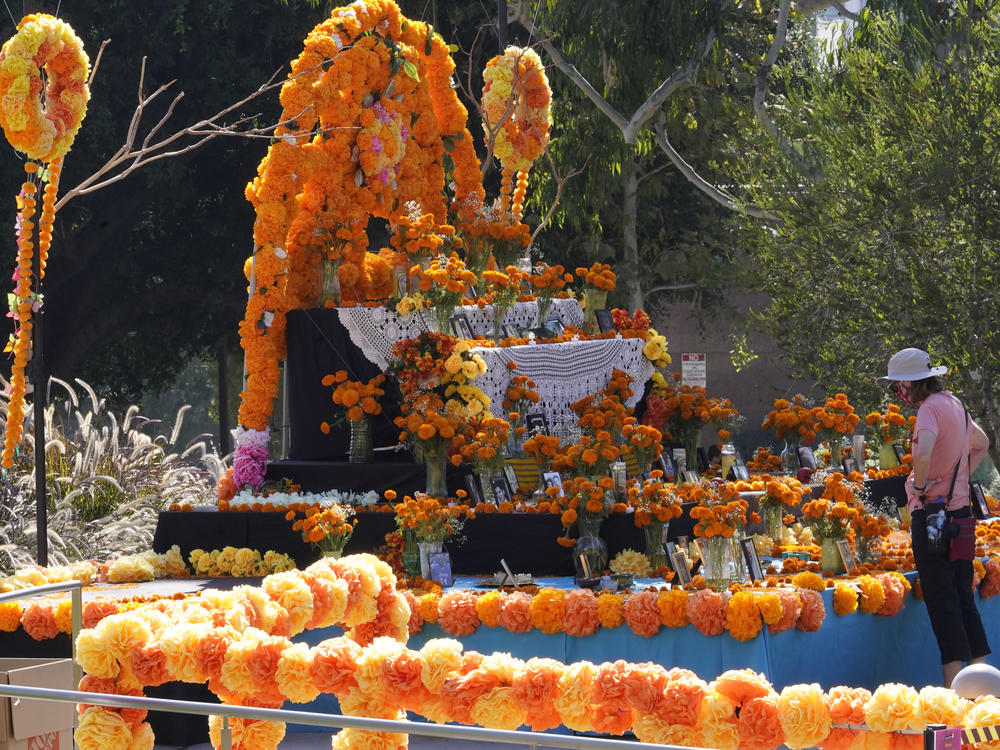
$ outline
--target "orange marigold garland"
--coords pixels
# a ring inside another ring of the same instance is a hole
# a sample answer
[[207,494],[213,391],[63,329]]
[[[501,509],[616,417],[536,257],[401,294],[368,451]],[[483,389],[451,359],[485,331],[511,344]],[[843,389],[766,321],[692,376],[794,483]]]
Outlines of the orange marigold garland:
[[[16,330],[5,350],[13,352],[10,395],[1,466],[11,469],[15,451],[21,439],[26,387],[25,367],[30,358],[32,330],[31,314],[42,303],[37,287],[32,288],[34,245],[33,241],[36,195],[39,183],[46,180],[38,239],[39,267],[43,278],[51,239],[62,156],[69,150],[85,114],[89,95],[89,62],[79,39],[65,22],[45,14],[25,16],[18,26],[18,32],[0,49],[0,122],[9,143],[33,160],[25,163],[26,178],[18,198],[17,265],[14,274],[16,285],[11,308]],[[40,172],[37,162],[51,161],[50,169]],[[48,82],[42,98],[43,71]]]

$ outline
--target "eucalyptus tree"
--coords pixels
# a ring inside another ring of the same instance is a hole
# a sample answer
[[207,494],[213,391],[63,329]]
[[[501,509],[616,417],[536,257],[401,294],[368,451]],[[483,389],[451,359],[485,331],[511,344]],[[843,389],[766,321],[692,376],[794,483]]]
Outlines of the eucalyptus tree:
[[815,377],[829,389],[843,388],[869,406],[883,400],[873,381],[893,351],[911,345],[930,350],[933,359],[953,367],[947,379],[991,436],[993,461],[1000,464],[1000,291],[1000,149],[1000,37],[996,3],[912,3],[904,7],[870,7],[858,17],[856,30],[824,59],[787,56],[775,70],[781,91],[771,91],[768,102],[777,128],[814,171],[809,173],[770,140],[758,139],[739,176],[753,201],[778,218],[776,223],[747,227],[758,254],[758,283],[772,301],[756,317],[777,339],[791,367]]

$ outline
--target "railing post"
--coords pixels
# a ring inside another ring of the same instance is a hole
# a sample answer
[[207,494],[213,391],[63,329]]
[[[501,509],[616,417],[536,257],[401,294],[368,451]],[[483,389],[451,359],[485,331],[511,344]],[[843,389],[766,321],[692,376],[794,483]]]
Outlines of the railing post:
[[79,664],[77,656],[77,639],[79,634],[82,629],[82,588],[78,587],[71,590],[71,604],[72,630],[71,637],[72,641],[71,646],[71,651],[73,666],[74,689],[78,689],[82,676],[82,669]]
[[228,714],[222,714],[222,724],[220,740],[220,750],[232,750],[232,736]]

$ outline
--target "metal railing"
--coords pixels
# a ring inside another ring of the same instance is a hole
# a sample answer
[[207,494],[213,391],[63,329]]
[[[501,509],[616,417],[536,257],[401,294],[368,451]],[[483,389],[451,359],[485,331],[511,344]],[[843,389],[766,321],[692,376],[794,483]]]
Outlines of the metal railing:
[[0,594],[0,603],[36,597],[59,592],[70,591],[71,597],[71,656],[73,671],[74,684],[79,685],[82,675],[82,670],[79,665],[76,656],[76,646],[77,638],[82,628],[82,585],[80,581],[75,580],[55,583],[22,589]]
[[[222,717],[221,750],[232,750],[232,737],[229,718],[274,721],[333,729],[346,728],[480,742],[527,744],[533,750],[540,747],[563,748],[570,750],[636,750],[637,744],[631,741],[588,737],[446,725],[400,720],[376,719],[280,709],[271,709],[166,699],[7,685],[0,685],[0,696],[127,708],[206,716],[215,715]],[[692,750],[692,748],[655,744],[642,744],[643,750]]]

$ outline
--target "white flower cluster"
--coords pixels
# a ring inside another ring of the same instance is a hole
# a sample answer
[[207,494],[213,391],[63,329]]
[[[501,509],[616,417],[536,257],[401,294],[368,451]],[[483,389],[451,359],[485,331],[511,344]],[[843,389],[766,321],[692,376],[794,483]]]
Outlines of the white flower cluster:
[[269,503],[276,508],[287,508],[297,504],[316,505],[339,505],[359,507],[366,507],[376,504],[379,500],[379,494],[373,490],[365,493],[346,492],[333,489],[319,493],[305,492],[295,492],[291,493],[277,492],[269,494],[265,496],[257,494],[248,489],[243,489],[229,501],[230,508],[243,505],[251,506],[257,503]]

